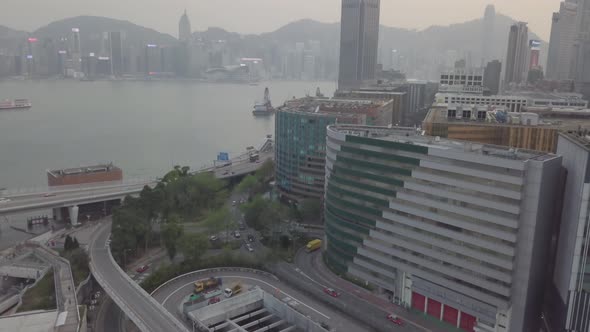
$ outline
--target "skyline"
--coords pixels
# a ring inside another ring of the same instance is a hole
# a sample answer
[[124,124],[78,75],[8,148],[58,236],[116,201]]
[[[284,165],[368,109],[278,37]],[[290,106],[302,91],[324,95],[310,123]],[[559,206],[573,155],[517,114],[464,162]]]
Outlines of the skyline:
[[[36,0],[21,1],[15,0],[5,0],[4,10],[0,13],[0,22],[9,28],[31,32],[52,22],[71,17],[87,15],[92,16],[102,16],[129,21],[176,37],[178,32],[178,20],[186,8],[193,27],[193,31],[201,31],[211,27],[218,27],[242,34],[256,34],[273,31],[288,23],[302,19],[311,19],[328,23],[334,23],[340,20],[340,0],[322,0],[324,5],[319,8],[314,0],[286,0],[279,3],[271,0],[254,0],[244,1],[220,0],[213,3],[190,3],[180,0],[173,0],[165,2],[154,0],[141,3],[142,11],[138,13],[136,0],[126,2],[129,6],[124,6],[114,0],[105,0],[98,3],[81,3],[71,0],[59,0],[49,3]],[[380,20],[382,25],[413,30],[422,30],[432,26],[440,25],[444,26],[468,21],[482,17],[486,6],[492,3],[496,8],[496,12],[509,16],[518,21],[527,22],[529,27],[545,41],[549,41],[552,13],[559,10],[559,0],[520,0],[517,4],[510,0],[449,0],[444,3],[434,0],[420,0],[409,3],[401,3],[391,0],[384,0],[382,4],[381,16]],[[275,14],[260,21],[258,13],[270,11]],[[234,10],[218,15],[220,11],[231,5]],[[421,20],[417,20],[415,14],[419,13]],[[314,11],[309,11],[312,5],[316,7]],[[30,11],[30,7],[36,7],[36,11]],[[24,17],[15,13],[27,13]],[[448,10],[459,7],[461,10]],[[436,15],[443,11],[445,15]],[[424,8],[430,9],[426,14]]]

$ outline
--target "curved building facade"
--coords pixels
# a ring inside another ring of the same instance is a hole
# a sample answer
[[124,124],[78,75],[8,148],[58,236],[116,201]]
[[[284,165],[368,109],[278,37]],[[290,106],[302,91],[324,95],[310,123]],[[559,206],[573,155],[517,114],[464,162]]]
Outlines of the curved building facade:
[[294,201],[309,198],[321,199],[323,195],[325,173],[325,143],[326,127],[330,124],[334,124],[337,116],[318,113],[301,111],[293,109],[288,110],[284,109],[277,112],[275,116],[275,153],[276,183],[282,197]]
[[416,131],[375,127],[334,125],[327,128],[325,213],[326,227],[326,259],[332,267],[371,283],[396,302],[404,304],[466,331],[534,331],[540,316],[548,243],[550,239],[562,157],[540,152],[515,151],[493,146],[421,136]]
[[284,199],[296,202],[306,198],[322,199],[324,195],[325,175],[326,126],[336,123],[360,125],[365,124],[388,125],[392,122],[394,105],[393,99],[384,101],[340,99],[332,99],[307,97],[288,101],[277,110],[275,117],[275,153],[276,181],[279,192]]

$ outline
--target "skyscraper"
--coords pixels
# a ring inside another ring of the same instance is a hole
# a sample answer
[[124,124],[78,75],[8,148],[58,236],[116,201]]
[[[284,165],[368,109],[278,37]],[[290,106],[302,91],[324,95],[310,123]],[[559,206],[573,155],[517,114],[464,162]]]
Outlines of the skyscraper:
[[121,32],[110,32],[109,35],[110,53],[111,75],[118,76],[122,75],[123,69],[122,40],[121,36]]
[[576,38],[576,17],[578,5],[572,0],[560,3],[560,11],[553,13],[552,24],[548,54],[546,76],[550,79],[559,80],[574,79],[572,65],[574,57],[574,42]]
[[537,40],[530,40],[529,42],[530,50],[529,48],[530,59],[528,68],[529,70],[534,69],[539,67],[539,63],[540,51],[541,42]]
[[511,83],[518,84],[526,81],[528,64],[528,47],[529,49],[528,30],[527,23],[523,22],[519,22],[512,25],[510,28],[507,52],[505,64],[506,64],[505,79],[505,84],[509,84]]
[[339,81],[338,85],[339,89],[353,89],[358,88],[365,83],[375,79],[375,75],[377,62],[380,6],[380,0],[342,0],[341,32],[340,51]]
[[482,67],[491,56],[491,48],[494,33],[495,21],[495,6],[490,4],[486,7],[484,15],[483,23],[482,28],[483,29],[482,34]]
[[77,28],[72,28],[72,33],[70,41],[70,49],[73,68],[75,72],[81,72],[81,53],[80,34],[80,30]]
[[186,42],[190,41],[191,37],[191,26],[189,18],[188,18],[186,10],[185,10],[183,15],[181,17],[179,23],[179,40],[185,42]]
[[491,95],[496,95],[499,93],[501,74],[502,67],[502,63],[498,60],[494,60],[487,63],[484,73],[483,82],[484,87],[488,89]]
[[575,61],[575,73],[576,89],[586,98],[590,98],[590,0],[580,0],[578,3],[578,12],[576,24],[576,38],[574,43]]

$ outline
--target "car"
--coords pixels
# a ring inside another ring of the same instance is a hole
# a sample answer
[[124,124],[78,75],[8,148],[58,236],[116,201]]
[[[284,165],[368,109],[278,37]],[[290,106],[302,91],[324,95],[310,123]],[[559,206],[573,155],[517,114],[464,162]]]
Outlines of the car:
[[10,199],[6,198],[0,198],[0,204],[3,203],[7,203],[11,201]]
[[249,234],[247,238],[249,242],[254,242],[255,239],[253,235]]
[[219,240],[217,239],[219,238],[215,235],[211,235],[213,236],[210,236],[209,240],[212,242]]
[[245,245],[247,246],[246,247],[249,252],[253,252],[254,251],[251,245],[249,243]]
[[235,231],[234,233],[234,237],[236,238],[240,238],[241,236],[240,232],[239,231]]
[[234,201],[236,200],[232,201],[232,206],[235,206],[236,205],[236,201]]
[[220,302],[220,298],[218,297],[214,297],[210,299],[209,298],[208,304],[214,304]]
[[393,323],[399,326],[404,326],[405,324],[403,320],[394,314],[388,314],[387,317],[388,320]]
[[58,195],[55,193],[47,193],[43,195],[45,196],[43,197],[52,197]]
[[143,265],[139,267],[136,270],[137,273],[142,273],[149,269],[149,266],[147,265]]
[[330,326],[325,322],[321,322],[320,326],[324,329],[329,331],[330,330]]
[[340,294],[335,290],[331,288],[324,288],[324,292],[329,295],[333,297],[339,297]]

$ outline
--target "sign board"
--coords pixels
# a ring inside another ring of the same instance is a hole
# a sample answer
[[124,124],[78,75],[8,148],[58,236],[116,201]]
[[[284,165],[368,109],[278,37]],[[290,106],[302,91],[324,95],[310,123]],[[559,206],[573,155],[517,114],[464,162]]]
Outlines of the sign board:
[[217,160],[220,161],[229,161],[229,153],[225,152],[220,152],[218,155]]

